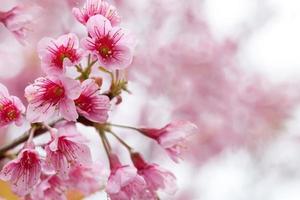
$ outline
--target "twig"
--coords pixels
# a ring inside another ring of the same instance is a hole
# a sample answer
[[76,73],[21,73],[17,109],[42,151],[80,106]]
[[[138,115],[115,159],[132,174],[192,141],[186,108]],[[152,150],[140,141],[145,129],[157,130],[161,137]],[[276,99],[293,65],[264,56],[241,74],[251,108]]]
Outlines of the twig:
[[[6,152],[10,150],[27,141],[30,135],[30,130],[26,131],[25,133],[8,144],[4,145],[5,146],[0,147],[0,160],[6,157]],[[34,133],[34,137],[37,137],[47,132],[48,130],[49,129],[43,126],[41,124],[38,128],[37,126]],[[78,122],[83,124],[87,126],[92,126],[95,124],[83,117],[79,117],[78,120]],[[60,121],[61,121],[61,119],[49,125],[52,126],[53,126]]]

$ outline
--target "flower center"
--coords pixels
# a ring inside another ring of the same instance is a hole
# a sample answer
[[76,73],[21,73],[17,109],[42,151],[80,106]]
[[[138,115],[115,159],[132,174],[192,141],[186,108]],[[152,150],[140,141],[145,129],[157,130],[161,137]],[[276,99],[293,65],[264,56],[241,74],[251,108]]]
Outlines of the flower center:
[[32,168],[33,166],[34,163],[35,165],[38,161],[38,158],[36,154],[30,151],[25,151],[23,154],[21,161],[21,163],[22,167],[27,168]]
[[106,59],[112,57],[113,55],[114,50],[113,47],[114,46],[112,41],[107,37],[103,37],[105,38],[102,38],[97,41],[96,42],[96,47],[98,51],[98,52],[101,56],[102,58]]
[[112,53],[113,52],[109,49],[110,48],[106,46],[102,46],[101,48],[100,46],[99,52],[101,55],[101,56],[106,58],[110,56]]
[[9,100],[5,100],[1,102],[0,103],[0,116],[2,121],[9,122],[16,120],[19,117],[20,113],[20,112],[13,103]]
[[84,111],[89,112],[92,110],[92,106],[93,106],[91,102],[91,99],[88,97],[84,95],[79,95],[81,96],[77,99],[75,101],[76,106],[80,108],[80,109]]
[[43,99],[48,102],[50,101],[53,104],[51,105],[56,105],[65,95],[65,89],[60,85],[50,81],[44,86],[45,92],[43,96]]
[[50,51],[54,56],[52,62],[54,65],[60,68],[64,67],[63,66],[63,62],[65,58],[67,58],[72,62],[73,62],[77,59],[77,55],[75,50],[72,46],[68,46],[66,47],[62,45],[63,46],[58,47],[56,50],[50,49]]

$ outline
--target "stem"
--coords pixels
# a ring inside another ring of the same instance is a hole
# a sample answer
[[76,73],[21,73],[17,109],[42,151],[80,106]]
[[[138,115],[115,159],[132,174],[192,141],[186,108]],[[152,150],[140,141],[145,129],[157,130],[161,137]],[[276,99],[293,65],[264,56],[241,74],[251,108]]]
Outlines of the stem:
[[29,136],[27,141],[27,145],[30,145],[31,144],[35,133],[36,127],[34,126],[33,125],[29,131]]
[[91,55],[90,53],[88,56],[87,66],[89,66],[90,65]]
[[107,158],[109,162],[110,168],[113,168],[115,165],[115,160],[113,155],[112,157],[112,151],[111,147],[107,138],[104,130],[102,129],[97,129],[99,134],[101,138],[102,143],[104,147],[107,157]]
[[115,82],[114,74],[108,70],[103,67],[100,66],[99,69],[105,73],[109,74],[111,78],[111,84],[114,84]]
[[115,124],[109,123],[108,125],[115,127],[127,129],[129,129],[142,133],[140,130],[140,129],[130,126],[124,125]]
[[76,68],[79,73],[83,73],[81,72],[83,71],[81,65],[79,64],[80,65],[75,65]]
[[97,59],[93,61],[91,61],[92,57],[91,59],[91,54],[89,54],[88,57],[87,63],[87,67],[84,69],[83,70],[80,64],[80,67],[77,67],[76,65],[77,71],[81,73],[79,77],[75,78],[80,80],[83,81],[89,78],[92,68],[92,67],[97,61]]
[[102,142],[105,150],[108,157],[108,159],[111,151],[111,147],[109,143],[108,142],[107,138],[105,136],[105,132],[103,130],[99,129],[98,132],[100,136]]
[[129,145],[122,139],[116,134],[112,131],[108,131],[124,146],[125,148],[126,146],[126,148],[129,152],[130,153],[131,153],[135,150]]

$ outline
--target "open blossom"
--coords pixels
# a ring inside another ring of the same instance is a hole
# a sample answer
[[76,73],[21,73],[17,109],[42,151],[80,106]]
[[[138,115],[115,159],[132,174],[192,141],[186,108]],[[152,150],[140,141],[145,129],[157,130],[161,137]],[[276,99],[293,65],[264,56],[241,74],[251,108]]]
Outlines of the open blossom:
[[74,124],[70,123],[58,128],[58,130],[54,129],[51,132],[52,139],[49,143],[45,148],[46,152],[46,163],[53,169],[57,172],[60,177],[65,178],[67,177],[69,172],[70,172],[71,168],[77,165],[90,165],[92,162],[90,149],[86,144],[86,140],[76,129]]
[[4,85],[0,84],[0,127],[6,126],[7,125],[13,122],[15,122],[16,125],[21,125],[23,121],[22,113],[26,112],[25,111],[25,107],[24,106],[18,97],[12,96],[10,96],[8,91],[6,87]]
[[69,188],[73,189],[74,190],[79,191],[85,195],[89,195],[104,188],[107,179],[106,170],[95,164],[88,166],[78,165],[73,168],[70,172],[69,177],[66,182]]
[[99,89],[99,85],[92,79],[86,79],[82,84],[82,92],[78,99],[74,100],[77,108],[78,113],[82,115],[88,119],[94,122],[102,123],[106,122],[106,121],[108,117],[108,110],[110,107],[110,100],[107,96],[103,95],[101,95]]
[[57,176],[55,175],[46,176],[44,175],[41,182],[38,184],[30,195],[28,195],[27,199],[32,200],[67,200],[65,193],[65,192],[67,188],[64,183],[64,181]]
[[65,72],[65,67],[69,66],[73,66],[79,63],[85,51],[79,48],[79,41],[77,36],[72,33],[60,36],[57,40],[48,37],[44,38],[39,42],[38,46],[38,50],[39,56],[42,62],[42,70],[49,75],[53,75],[60,74]]
[[28,26],[32,24],[32,16],[28,14],[26,14],[23,8],[25,6],[21,5],[18,5],[6,12],[0,12],[0,22],[2,22],[6,28],[10,31],[21,44],[26,44],[25,40],[29,29]]
[[95,15],[88,20],[87,24],[87,28],[89,35],[89,37],[83,39],[82,43],[85,49],[89,51],[93,54],[98,57],[98,62],[104,67],[108,69],[123,69],[127,67],[131,64],[133,56],[132,49],[130,44],[128,35],[124,32],[122,28],[116,27],[112,27],[108,19],[100,15]]
[[138,174],[143,177],[150,191],[155,194],[155,192],[159,190],[163,190],[165,192],[170,195],[172,195],[176,192],[177,188],[176,182],[176,178],[173,173],[170,172],[164,169],[163,169],[156,164],[147,164],[139,153],[131,153],[131,158],[134,164],[138,171]]
[[178,162],[180,157],[181,157],[182,150],[187,147],[186,146],[187,138],[192,135],[197,133],[197,126],[194,124],[190,122],[184,121],[176,121],[171,123],[160,129],[151,129],[143,128],[139,130],[145,135],[156,140],[167,152],[170,157],[171,157],[173,161]]
[[74,100],[78,98],[81,91],[79,82],[75,80],[65,77],[61,76],[57,77],[51,76],[37,78],[34,83],[30,85],[25,88],[25,96],[29,103],[27,110],[27,119],[32,122],[41,122],[49,119],[55,114],[59,113],[64,119],[71,121],[75,121],[78,117]]
[[0,174],[0,179],[10,182],[12,189],[15,193],[21,196],[23,196],[30,192],[35,185],[37,184],[40,179],[41,171],[41,160],[38,154],[34,149],[26,148],[22,150],[17,159],[11,161],[4,166]]
[[113,26],[117,25],[120,23],[121,19],[115,7],[104,1],[100,0],[87,0],[85,4],[82,9],[77,8],[73,8],[72,13],[73,11],[73,14],[79,22],[85,25],[89,19],[89,18],[98,14],[103,16],[108,19]]
[[111,171],[106,188],[106,192],[107,192],[111,200],[152,200],[157,199],[153,195],[147,188],[146,182],[141,176],[137,174],[136,168],[126,165],[121,165],[121,164],[116,155],[112,154],[110,156]]

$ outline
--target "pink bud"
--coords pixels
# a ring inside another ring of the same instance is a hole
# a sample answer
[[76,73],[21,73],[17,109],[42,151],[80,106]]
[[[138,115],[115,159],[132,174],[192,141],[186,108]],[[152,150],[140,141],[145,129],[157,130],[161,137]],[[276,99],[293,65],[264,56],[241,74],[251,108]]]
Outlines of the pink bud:
[[187,139],[188,137],[197,133],[197,126],[194,124],[190,122],[184,121],[176,121],[171,123],[160,129],[153,129],[143,128],[139,129],[143,134],[151,138],[156,140],[167,152],[169,155],[173,160],[173,161],[178,162],[178,158],[182,157],[181,156],[182,151],[186,148]]

